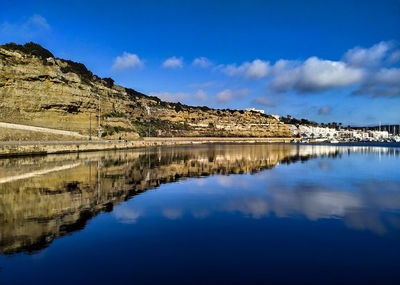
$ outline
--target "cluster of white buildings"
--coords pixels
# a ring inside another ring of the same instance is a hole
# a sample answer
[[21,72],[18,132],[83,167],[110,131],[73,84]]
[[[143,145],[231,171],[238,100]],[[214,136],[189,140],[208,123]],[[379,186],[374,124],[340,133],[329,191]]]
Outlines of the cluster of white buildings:
[[[391,134],[387,131],[375,130],[369,130],[353,129],[341,128],[325,127],[306,125],[288,125],[291,131],[297,136],[301,137],[301,139],[309,141],[309,140],[320,141],[320,142],[327,141],[333,142],[340,141],[375,141],[400,142],[400,136]],[[253,112],[258,112],[264,114],[264,110],[257,109],[253,108],[248,108],[244,111]],[[279,115],[273,114],[272,116],[277,120],[282,122]]]
[[396,136],[392,136],[386,131],[370,130],[362,131],[364,130],[346,129],[339,129],[324,127],[317,127],[305,125],[296,126],[294,125],[290,125],[291,130],[294,134],[299,136],[304,139],[313,139],[319,141],[329,141],[333,140],[344,141],[390,141],[388,140],[400,141],[400,137]]

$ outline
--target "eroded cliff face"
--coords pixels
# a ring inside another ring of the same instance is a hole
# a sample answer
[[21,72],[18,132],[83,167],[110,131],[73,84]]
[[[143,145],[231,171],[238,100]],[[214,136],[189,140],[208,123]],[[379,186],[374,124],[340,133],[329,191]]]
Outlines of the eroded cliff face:
[[[100,103],[102,115],[101,119],[102,127],[117,127],[125,129],[124,135],[133,138],[139,136],[131,123],[130,118],[134,117],[135,110],[133,101],[129,100],[124,88],[117,86],[107,87],[105,82],[94,77],[89,80],[73,72],[68,72],[68,62],[53,58],[43,59],[16,51],[0,49],[0,121],[73,131],[75,131],[88,136],[91,122],[94,135],[97,127],[98,101],[97,95],[101,95]],[[106,117],[107,115],[117,111],[122,115]]]
[[19,50],[10,50],[0,46],[0,121],[72,131],[76,131],[83,135],[89,135],[91,123],[92,135],[96,134],[99,104],[98,95],[100,95],[101,114],[100,119],[105,138],[117,138],[132,139],[141,136],[214,136],[269,137],[289,137],[294,135],[285,125],[280,123],[271,116],[253,112],[226,110],[216,110],[205,107],[192,107],[184,105],[164,102],[155,97],[150,97],[130,89],[115,85],[111,79],[102,79],[94,75],[82,65],[69,61],[52,57],[44,58],[25,53]]
[[[27,157],[16,159],[5,159],[0,161],[0,254],[10,254],[23,251],[30,252],[44,248],[56,238],[83,228],[88,220],[102,211],[111,211],[114,206],[137,194],[165,183],[171,183],[183,178],[205,176],[214,174],[253,173],[266,169],[272,168],[279,163],[288,163],[308,159],[324,152],[303,152],[294,145],[232,145],[230,146],[202,146],[187,148],[160,148],[144,151],[126,151],[57,155],[42,157]],[[329,149],[326,154],[331,154]]]

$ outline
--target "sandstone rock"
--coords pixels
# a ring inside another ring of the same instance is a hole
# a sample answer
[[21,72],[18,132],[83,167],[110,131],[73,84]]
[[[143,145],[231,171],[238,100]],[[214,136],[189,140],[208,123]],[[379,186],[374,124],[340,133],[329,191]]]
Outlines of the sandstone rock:
[[164,102],[157,98],[144,95],[131,89],[116,85],[110,84],[110,80],[100,78],[87,71],[84,66],[67,60],[51,58],[45,59],[16,50],[10,50],[0,46],[0,121],[4,122],[30,125],[78,132],[83,135],[88,136],[91,124],[92,136],[97,134],[98,121],[99,95],[101,110],[100,122],[105,138],[113,138],[134,139],[140,136],[198,136],[288,137],[293,136],[292,132],[284,125],[271,116],[253,112],[225,110],[215,110],[204,107],[193,107],[179,104]]

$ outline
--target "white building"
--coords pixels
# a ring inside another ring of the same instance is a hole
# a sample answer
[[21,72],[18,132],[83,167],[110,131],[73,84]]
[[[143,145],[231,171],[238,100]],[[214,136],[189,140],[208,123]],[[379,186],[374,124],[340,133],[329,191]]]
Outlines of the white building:
[[370,137],[373,137],[375,139],[387,139],[389,137],[389,133],[386,131],[369,131]]
[[265,113],[265,111],[260,109],[251,108],[247,108],[244,110],[251,112],[251,111],[256,112],[263,114]]
[[336,129],[332,128],[316,127],[312,126],[300,125],[299,128],[300,135],[304,137],[313,138],[331,138],[338,137],[339,135],[338,131]]

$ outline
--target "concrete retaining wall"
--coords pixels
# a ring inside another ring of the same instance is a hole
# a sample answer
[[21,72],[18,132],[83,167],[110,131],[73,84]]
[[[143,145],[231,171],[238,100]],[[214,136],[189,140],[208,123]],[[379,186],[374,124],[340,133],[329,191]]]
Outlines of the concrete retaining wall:
[[148,138],[144,140],[130,141],[104,141],[68,142],[39,142],[31,143],[25,142],[21,143],[15,142],[4,142],[0,144],[0,157],[42,154],[68,153],[75,152],[98,151],[103,150],[124,149],[156,146],[183,145],[217,143],[285,143],[290,142],[291,138]]

